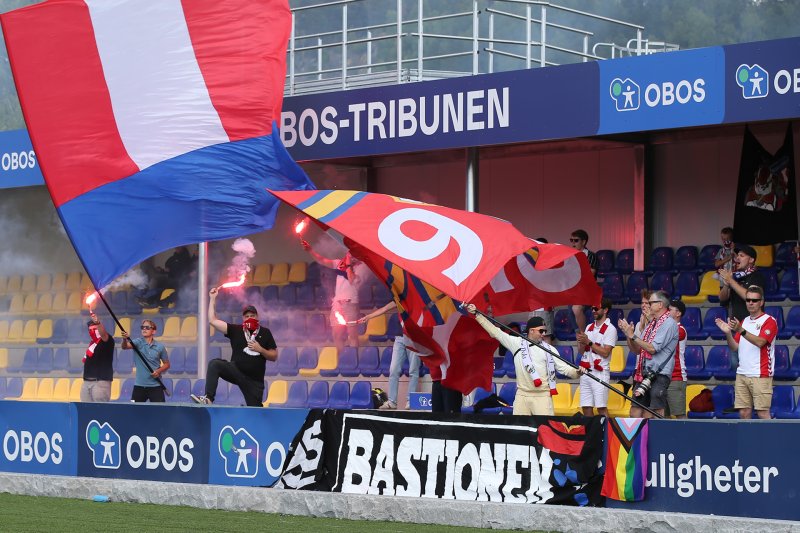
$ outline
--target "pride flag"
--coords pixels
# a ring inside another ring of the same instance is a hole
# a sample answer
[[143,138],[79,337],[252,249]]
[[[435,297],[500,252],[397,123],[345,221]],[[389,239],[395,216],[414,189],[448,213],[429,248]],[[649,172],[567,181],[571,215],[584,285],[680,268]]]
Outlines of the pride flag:
[[601,494],[608,498],[621,501],[639,501],[644,499],[647,469],[648,420],[639,418],[607,418],[605,461],[605,471]]
[[289,156],[278,137],[274,124],[280,115],[284,87],[286,48],[291,29],[291,14],[286,0],[52,0],[2,14],[0,20],[23,113],[51,198],[78,255],[95,286],[100,288],[147,257],[175,246],[234,237],[261,231],[273,225],[278,202],[266,189],[315,189],[310,180]]

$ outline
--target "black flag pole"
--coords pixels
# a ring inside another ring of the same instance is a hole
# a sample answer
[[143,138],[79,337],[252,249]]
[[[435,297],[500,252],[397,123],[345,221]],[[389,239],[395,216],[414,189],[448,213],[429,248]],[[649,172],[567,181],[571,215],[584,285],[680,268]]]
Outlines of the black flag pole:
[[[502,323],[476,309],[476,313],[479,314],[501,329],[505,330],[510,334],[518,337],[528,342],[531,346],[535,346],[546,352],[552,356],[562,361],[573,368],[578,369],[579,365],[565,359],[558,353],[542,345],[542,343],[536,343]],[[617,389],[612,385],[597,377],[590,373],[582,374],[594,380],[610,390],[632,402],[634,404],[658,418],[663,419],[664,417],[639,401]]]

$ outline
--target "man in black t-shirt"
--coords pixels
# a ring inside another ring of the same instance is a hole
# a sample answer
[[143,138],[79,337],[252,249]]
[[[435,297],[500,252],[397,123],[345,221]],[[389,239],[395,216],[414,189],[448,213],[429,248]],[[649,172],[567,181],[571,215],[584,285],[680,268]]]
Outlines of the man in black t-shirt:
[[88,347],[84,358],[83,383],[81,387],[80,398],[81,402],[106,402],[110,401],[111,386],[113,379],[113,358],[115,346],[115,342],[93,311],[87,324],[91,342]]
[[216,317],[215,304],[218,288],[213,288],[209,293],[209,324],[229,338],[232,350],[231,360],[214,359],[209,362],[207,370],[205,395],[201,396],[191,395],[192,400],[201,404],[210,404],[214,402],[219,377],[239,387],[248,406],[262,406],[264,391],[264,377],[266,366],[266,360],[275,361],[277,357],[277,349],[275,341],[269,329],[259,325],[257,309],[251,305],[245,306],[243,310],[243,325],[238,325],[225,322]]
[[744,299],[748,287],[754,285],[764,288],[765,280],[762,273],[758,271],[756,265],[757,253],[751,246],[744,244],[739,244],[735,246],[733,259],[734,271],[723,269],[718,270],[719,280],[723,283],[719,294],[720,306],[728,307],[729,317],[734,317],[740,321],[749,316]]
[[[596,276],[597,266],[597,261],[596,254],[587,248],[589,237],[587,232],[581,228],[572,232],[569,240],[572,247],[586,255],[592,274]],[[586,329],[586,318],[583,305],[573,305],[572,310],[578,330],[582,332]]]

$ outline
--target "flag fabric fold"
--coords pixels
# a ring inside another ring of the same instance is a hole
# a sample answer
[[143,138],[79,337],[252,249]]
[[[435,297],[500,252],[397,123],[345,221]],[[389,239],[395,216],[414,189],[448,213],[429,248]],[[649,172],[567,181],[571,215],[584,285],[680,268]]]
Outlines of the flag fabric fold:
[[81,0],[52,0],[0,15],[0,20],[25,120],[52,200],[80,259],[96,287],[102,287],[145,258],[175,246],[244,235],[272,227],[278,203],[265,189],[315,189],[310,180],[289,156],[278,137],[276,126],[282,103],[286,47],[292,25],[287,0],[163,0],[156,2]]

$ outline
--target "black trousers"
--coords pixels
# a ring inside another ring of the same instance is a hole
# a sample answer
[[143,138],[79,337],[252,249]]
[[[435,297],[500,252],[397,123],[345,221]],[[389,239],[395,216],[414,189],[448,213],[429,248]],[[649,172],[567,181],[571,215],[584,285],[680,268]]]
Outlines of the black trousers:
[[164,390],[160,386],[150,387],[134,386],[132,393],[132,401],[139,403],[149,401],[152,403],[161,403],[165,402],[165,397]]
[[261,407],[263,404],[264,386],[263,378],[259,381],[253,380],[240,371],[232,362],[221,359],[213,359],[208,364],[206,380],[206,396],[213,401],[215,397],[219,378],[236,385],[240,388],[247,406],[254,406]]
[[433,412],[447,413],[452,414],[461,412],[463,397],[461,392],[442,386],[440,381],[432,381],[431,407]]

